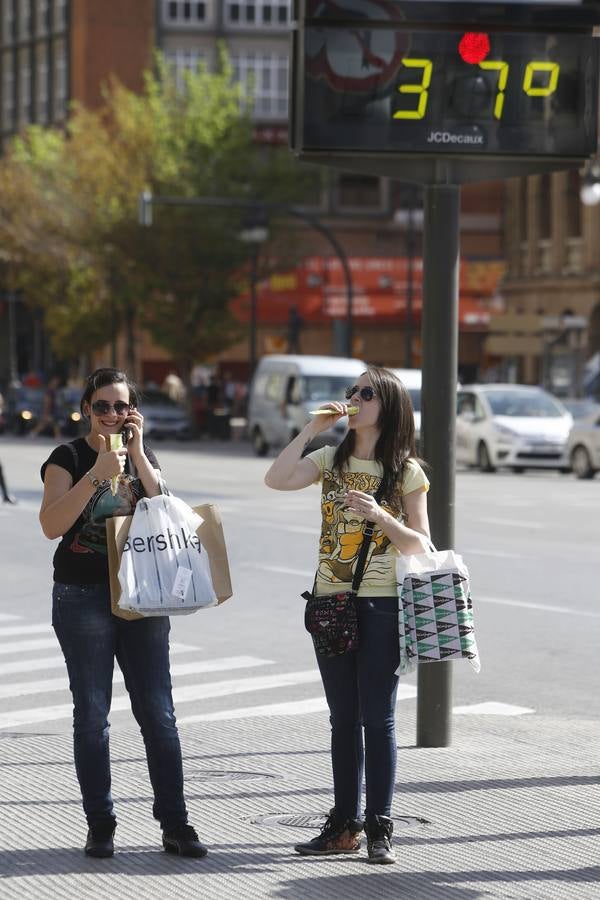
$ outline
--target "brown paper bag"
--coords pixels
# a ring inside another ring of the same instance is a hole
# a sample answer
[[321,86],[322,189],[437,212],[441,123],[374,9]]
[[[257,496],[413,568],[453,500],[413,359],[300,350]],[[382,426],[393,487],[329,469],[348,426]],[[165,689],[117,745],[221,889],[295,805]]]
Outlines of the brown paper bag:
[[[196,532],[201,543],[208,555],[213,586],[219,604],[232,596],[232,588],[226,547],[220,514],[217,507],[211,504],[203,504],[192,508],[204,520]],[[141,614],[122,609],[118,606],[121,591],[118,575],[123,547],[129,532],[132,516],[107,518],[106,522],[111,603],[112,612],[115,616],[125,619],[135,619],[144,618]]]

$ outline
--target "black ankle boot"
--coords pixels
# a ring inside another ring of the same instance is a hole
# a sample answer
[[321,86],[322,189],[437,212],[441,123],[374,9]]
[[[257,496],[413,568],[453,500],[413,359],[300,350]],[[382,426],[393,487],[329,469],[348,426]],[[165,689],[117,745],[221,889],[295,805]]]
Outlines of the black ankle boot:
[[363,829],[363,821],[342,817],[333,808],[319,834],[309,841],[295,845],[294,850],[302,855],[327,855],[350,854],[358,853],[361,844],[360,835]]
[[392,864],[396,861],[394,852],[392,848],[392,844],[393,822],[391,818],[381,815],[371,815],[366,818],[365,825],[365,829],[367,836],[367,840],[368,862],[375,864]]
[[176,854],[186,857],[201,858],[206,856],[208,852],[207,848],[199,841],[198,835],[193,827],[188,824],[182,824],[168,831],[164,831],[162,839],[164,849],[168,853]]
[[84,851],[86,855],[96,858],[105,858],[112,857],[114,853],[114,847],[113,838],[116,825],[112,823],[94,825],[89,828]]

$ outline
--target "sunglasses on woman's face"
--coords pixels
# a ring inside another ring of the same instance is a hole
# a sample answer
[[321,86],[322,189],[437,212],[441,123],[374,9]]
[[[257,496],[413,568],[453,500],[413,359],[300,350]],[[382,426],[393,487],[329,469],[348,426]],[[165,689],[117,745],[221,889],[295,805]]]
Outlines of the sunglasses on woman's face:
[[130,404],[123,401],[117,401],[113,404],[112,404],[105,400],[97,400],[91,404],[91,409],[96,416],[101,416],[109,414],[112,409],[117,416],[124,416],[129,412],[131,408]]
[[363,401],[370,401],[375,397],[375,392],[371,386],[365,386],[361,388],[357,385],[349,387],[345,390],[345,396],[348,401],[357,393]]

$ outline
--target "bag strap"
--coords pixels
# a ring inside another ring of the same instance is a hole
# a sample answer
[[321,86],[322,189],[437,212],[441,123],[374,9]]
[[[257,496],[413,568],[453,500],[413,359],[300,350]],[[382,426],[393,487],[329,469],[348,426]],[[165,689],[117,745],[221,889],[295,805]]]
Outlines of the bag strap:
[[[363,578],[367,555],[373,534],[375,525],[374,521],[367,521],[364,526],[363,533],[363,537],[352,582],[351,588],[353,593],[357,593]],[[379,487],[374,496],[375,501],[379,503],[383,493],[382,487],[383,481]]]

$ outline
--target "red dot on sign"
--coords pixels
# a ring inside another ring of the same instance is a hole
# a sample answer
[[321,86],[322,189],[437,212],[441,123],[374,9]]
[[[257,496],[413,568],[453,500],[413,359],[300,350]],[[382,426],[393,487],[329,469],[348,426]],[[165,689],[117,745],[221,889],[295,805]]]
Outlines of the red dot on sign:
[[488,55],[490,51],[490,44],[488,35],[484,33],[477,33],[469,32],[464,34],[459,44],[458,50],[461,57],[465,62],[472,64],[477,64],[484,60]]

